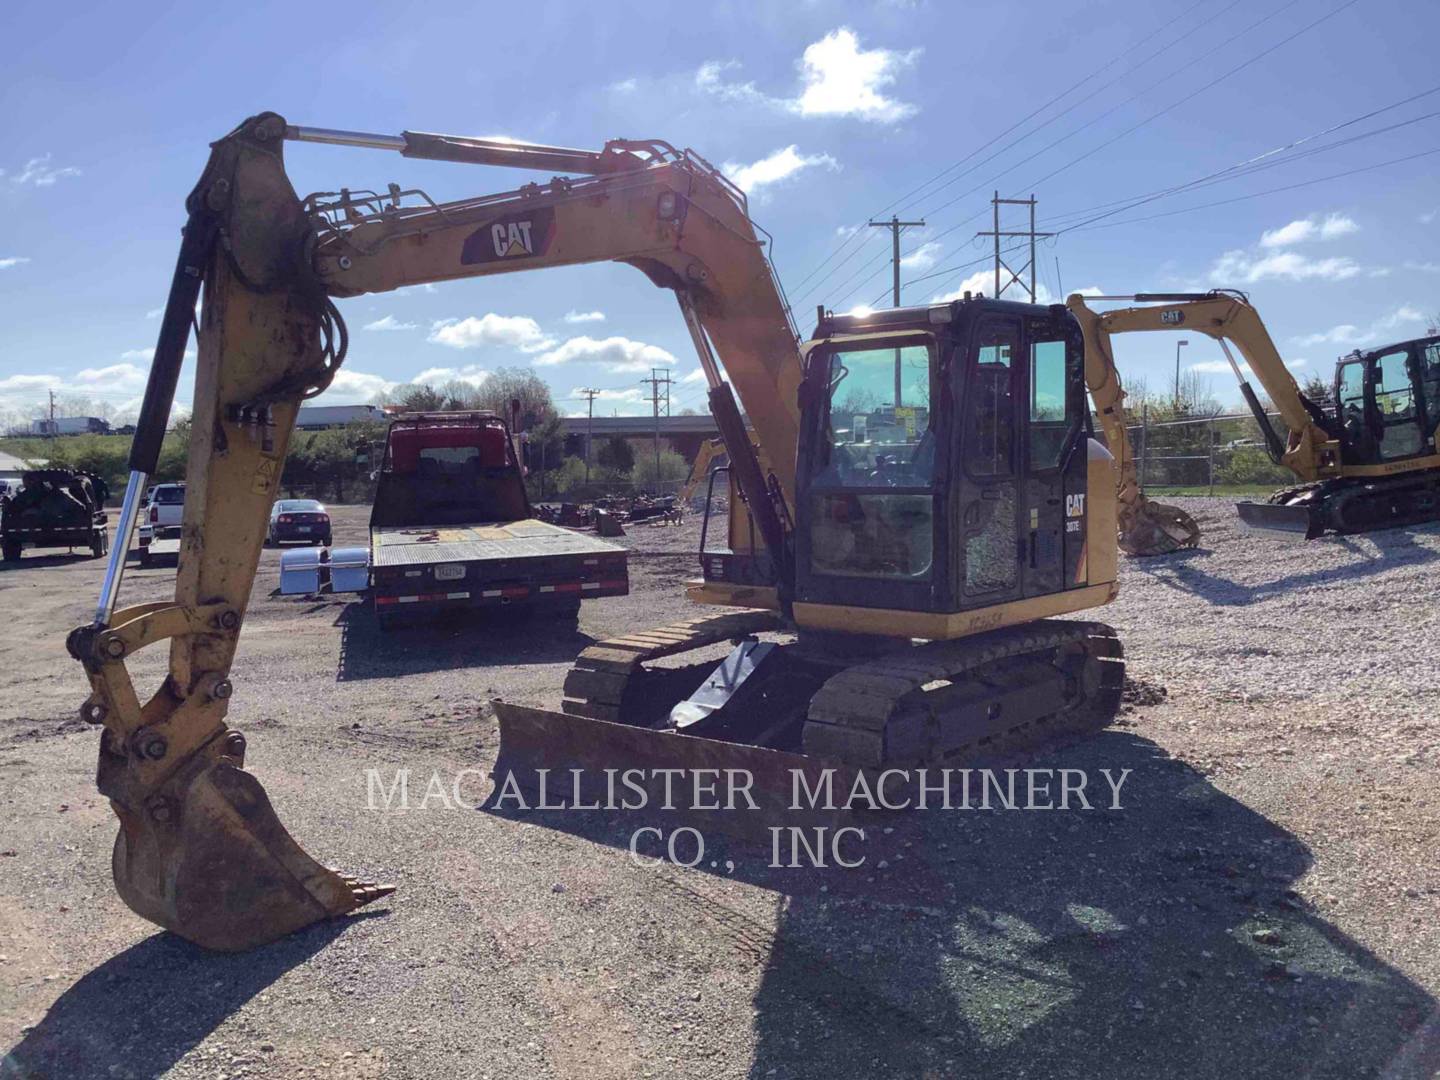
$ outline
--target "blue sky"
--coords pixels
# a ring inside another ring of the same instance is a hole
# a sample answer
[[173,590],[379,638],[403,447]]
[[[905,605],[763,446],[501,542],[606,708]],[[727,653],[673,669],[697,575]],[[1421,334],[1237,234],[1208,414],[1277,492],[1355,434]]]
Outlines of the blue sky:
[[[1046,297],[1086,287],[1115,293],[1223,285],[1248,290],[1296,374],[1329,370],[1335,356],[1357,345],[1420,335],[1440,306],[1440,152],[1440,130],[1440,93],[1440,78],[1434,62],[1440,7],[1431,0],[1036,1],[1026,5],[939,3],[496,4],[346,5],[37,4],[21,0],[6,9],[10,56],[0,92],[0,419],[11,419],[54,391],[134,411],[154,342],[188,192],[205,161],[207,144],[249,114],[274,109],[294,123],[394,133],[408,128],[598,148],[607,137],[654,137],[693,148],[749,187],[754,217],[776,237],[775,260],[805,333],[816,306],[888,305],[888,241],[878,228],[846,233],[879,213],[927,220],[904,237],[906,302],[923,302],[990,281],[975,229],[988,228],[989,195],[1038,196],[1040,229],[1080,224],[1112,203],[1220,173],[1218,180],[1090,223],[1041,246],[1040,281]],[[353,335],[350,357],[327,402],[357,401],[417,377],[482,379],[495,366],[536,364],[565,412],[581,410],[575,387],[603,387],[597,411],[649,411],[639,379],[673,357],[675,405],[703,408],[703,387],[673,300],[626,266],[597,266],[520,274],[341,302]],[[494,169],[406,160],[388,153],[291,144],[286,155],[297,191],[421,186],[438,200],[504,190],[536,177]],[[1152,334],[1120,341],[1122,375],[1162,390],[1174,371],[1174,338]],[[1221,399],[1237,399],[1217,346],[1192,334],[1183,361],[1207,374]],[[1221,171],[1312,135],[1259,170]],[[1373,118],[1319,134],[1378,109]]]

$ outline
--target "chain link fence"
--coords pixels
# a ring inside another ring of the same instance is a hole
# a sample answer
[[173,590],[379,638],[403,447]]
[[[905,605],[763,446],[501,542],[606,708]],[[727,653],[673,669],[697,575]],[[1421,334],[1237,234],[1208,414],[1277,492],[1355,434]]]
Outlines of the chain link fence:
[[[1142,489],[1152,493],[1169,489],[1213,494],[1236,488],[1276,487],[1296,481],[1293,473],[1270,460],[1259,424],[1249,412],[1201,417],[1152,419],[1148,405],[1140,410],[1139,422],[1127,428],[1135,454],[1137,471]],[[1277,431],[1284,433],[1285,426],[1276,413],[1267,413]]]

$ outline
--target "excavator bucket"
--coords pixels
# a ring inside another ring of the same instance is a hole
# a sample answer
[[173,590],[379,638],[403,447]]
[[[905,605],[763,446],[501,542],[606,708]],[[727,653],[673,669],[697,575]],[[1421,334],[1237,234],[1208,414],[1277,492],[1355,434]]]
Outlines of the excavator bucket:
[[281,825],[262,786],[254,777],[224,757],[184,771],[194,775],[150,798],[139,814],[117,802],[112,803],[121,822],[112,857],[113,876],[121,899],[139,915],[201,946],[220,951],[242,951],[272,941],[316,922],[346,913],[394,891],[392,887],[354,879],[325,868],[309,857]]
[[1236,508],[1240,519],[1246,530],[1271,538],[1293,541],[1299,539],[1309,540],[1319,536],[1323,530],[1315,521],[1311,508],[1306,505],[1291,505],[1249,502],[1238,502]]
[[1122,528],[1119,538],[1119,545],[1126,554],[1141,557],[1161,555],[1196,547],[1201,535],[1201,529],[1193,517],[1185,511],[1175,506],[1143,498],[1129,527]]

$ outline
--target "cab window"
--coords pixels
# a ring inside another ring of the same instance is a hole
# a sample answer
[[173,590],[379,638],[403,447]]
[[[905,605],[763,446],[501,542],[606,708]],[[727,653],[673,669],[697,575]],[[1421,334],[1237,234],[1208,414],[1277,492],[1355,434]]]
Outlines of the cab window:
[[935,471],[934,419],[931,408],[934,369],[932,348],[926,344],[902,344],[838,350],[830,355],[828,366],[828,407],[811,489],[810,561],[813,572],[847,577],[912,580],[929,576],[933,562],[933,497],[930,491]]
[[931,350],[926,344],[838,351],[830,356],[829,370],[828,451],[820,479],[847,487],[890,486],[930,486],[934,468],[934,441],[931,431]]
[[971,397],[969,435],[966,447],[966,466],[971,475],[978,477],[1006,476],[1012,472],[1014,417],[1012,358],[1016,350],[1016,328],[1010,321],[991,320],[981,325],[975,355],[974,374],[967,391]]
[[1417,408],[1407,348],[1381,355],[1375,361],[1375,403],[1384,427],[1382,439],[1382,450],[1386,458],[1404,457],[1418,453],[1421,447],[1421,437],[1417,417]]
[[1030,353],[1029,456],[1031,470],[1040,470],[1058,467],[1069,429],[1066,412],[1067,392],[1067,349],[1065,340],[1032,342]]

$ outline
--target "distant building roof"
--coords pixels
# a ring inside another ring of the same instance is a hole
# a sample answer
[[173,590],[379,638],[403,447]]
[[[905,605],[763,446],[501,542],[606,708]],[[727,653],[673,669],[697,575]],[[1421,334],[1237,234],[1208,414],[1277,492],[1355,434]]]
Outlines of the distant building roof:
[[308,429],[329,427],[367,420],[381,421],[384,417],[384,413],[379,407],[372,405],[336,405],[334,406],[302,406],[298,411],[296,423],[297,428]]
[[0,474],[12,474],[17,476],[34,467],[43,467],[47,462],[37,460],[30,465],[21,459],[0,450]]

